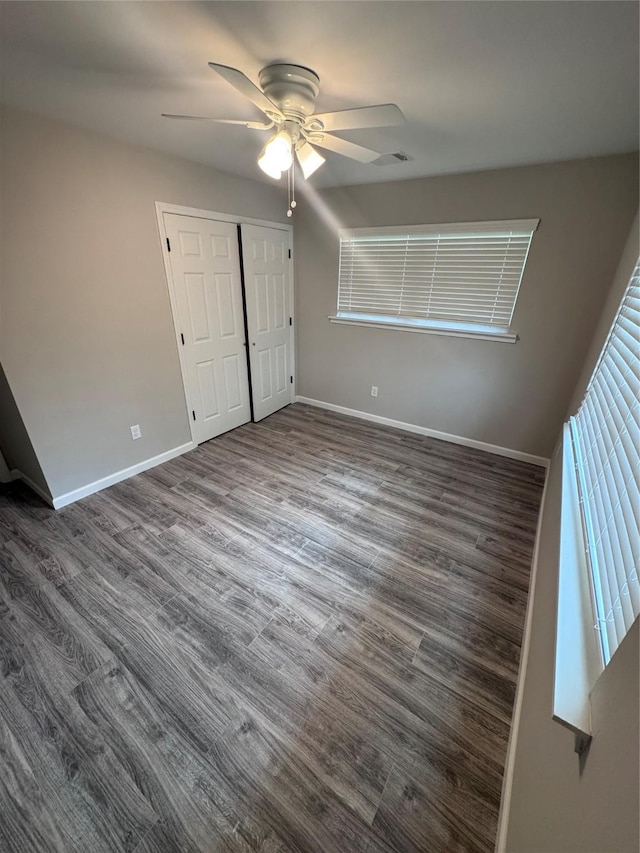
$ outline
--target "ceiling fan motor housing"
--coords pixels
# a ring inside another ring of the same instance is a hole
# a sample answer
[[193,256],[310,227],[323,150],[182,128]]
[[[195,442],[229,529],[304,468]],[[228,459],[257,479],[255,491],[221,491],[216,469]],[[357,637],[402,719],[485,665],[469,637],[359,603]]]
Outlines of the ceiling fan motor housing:
[[311,70],[302,66],[283,64],[276,64],[265,67],[260,73],[259,78],[260,85],[265,95],[277,106],[288,119],[304,124],[308,116],[313,113],[316,99],[319,92],[319,77]]

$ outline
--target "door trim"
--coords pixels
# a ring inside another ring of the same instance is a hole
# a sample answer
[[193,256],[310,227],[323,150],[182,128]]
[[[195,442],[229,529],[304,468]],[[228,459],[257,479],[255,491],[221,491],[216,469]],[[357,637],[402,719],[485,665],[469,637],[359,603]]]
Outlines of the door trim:
[[[164,225],[164,213],[175,214],[230,223],[237,225],[247,224],[267,227],[287,232],[289,236],[289,249],[292,255],[292,226],[288,224],[222,213],[157,201],[155,205],[156,217],[173,322],[176,346],[178,354],[185,401],[185,417],[188,423],[192,442],[197,445],[193,421],[190,414],[193,408],[191,401],[185,359],[180,338],[182,330],[180,324],[169,252],[167,246],[167,236]],[[297,382],[295,367],[295,318],[290,330],[291,361],[294,381],[291,385],[290,402],[294,402]],[[290,298],[291,316],[294,317],[293,263],[291,258],[289,264]]]

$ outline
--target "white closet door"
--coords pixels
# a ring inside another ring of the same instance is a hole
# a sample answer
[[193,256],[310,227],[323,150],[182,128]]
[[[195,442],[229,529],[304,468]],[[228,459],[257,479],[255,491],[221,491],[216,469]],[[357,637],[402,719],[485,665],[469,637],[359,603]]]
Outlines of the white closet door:
[[292,402],[292,362],[290,322],[291,310],[289,243],[289,232],[263,226],[243,225],[241,227],[247,320],[254,420],[258,421]]
[[169,254],[187,376],[187,395],[198,444],[250,421],[250,411],[247,363],[237,230],[234,224],[195,217],[164,213],[164,223],[170,246]]

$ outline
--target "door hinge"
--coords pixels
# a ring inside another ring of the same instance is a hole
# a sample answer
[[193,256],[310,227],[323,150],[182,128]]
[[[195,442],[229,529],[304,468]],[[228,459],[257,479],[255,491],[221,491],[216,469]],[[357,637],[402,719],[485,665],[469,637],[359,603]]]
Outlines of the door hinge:
[[291,249],[288,250],[288,256],[290,260],[292,256]]
[[183,347],[185,344],[184,334],[180,333],[181,340]]
[[289,325],[292,326],[292,317],[289,317]]
[[166,238],[167,248],[168,252],[172,252],[171,251],[170,241],[168,237]]
[[196,417],[195,410],[192,410],[192,415],[194,422],[196,419]]
[[293,382],[293,377],[291,374],[290,379],[290,384],[294,383]]

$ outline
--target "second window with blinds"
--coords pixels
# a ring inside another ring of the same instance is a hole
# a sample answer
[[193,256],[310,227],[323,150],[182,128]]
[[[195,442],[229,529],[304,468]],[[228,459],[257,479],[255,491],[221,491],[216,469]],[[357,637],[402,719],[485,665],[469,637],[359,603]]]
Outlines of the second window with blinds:
[[533,235],[539,223],[536,219],[341,230],[337,313],[329,318],[334,322],[376,326],[380,325],[408,330],[470,336],[515,342],[518,334],[510,327]]

